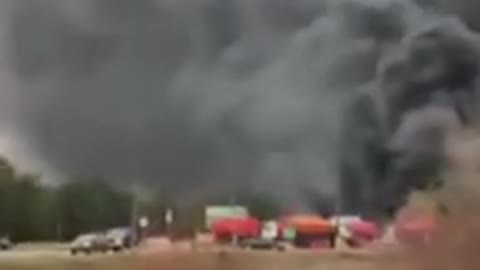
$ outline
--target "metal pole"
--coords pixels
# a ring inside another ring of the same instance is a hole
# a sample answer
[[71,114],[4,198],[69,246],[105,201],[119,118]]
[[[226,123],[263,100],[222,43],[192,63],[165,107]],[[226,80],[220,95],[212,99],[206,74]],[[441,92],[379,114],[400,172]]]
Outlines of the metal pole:
[[334,200],[334,215],[333,220],[334,230],[331,241],[332,241],[331,245],[333,245],[331,247],[335,249],[337,246],[339,238],[340,226],[341,226],[340,221],[341,203],[342,205],[341,195],[340,197],[339,192],[337,192],[337,195]]
[[137,195],[136,188],[134,184],[132,184],[131,190],[131,194],[132,198],[131,199],[131,207],[130,212],[131,210],[131,216],[130,225],[132,236],[131,234],[130,241],[130,246],[134,246],[138,239],[137,225],[138,215],[138,201]]

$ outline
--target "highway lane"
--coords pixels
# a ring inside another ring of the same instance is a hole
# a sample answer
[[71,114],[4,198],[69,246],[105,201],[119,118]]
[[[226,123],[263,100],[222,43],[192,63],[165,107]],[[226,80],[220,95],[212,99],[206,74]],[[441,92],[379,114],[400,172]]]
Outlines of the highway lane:
[[[84,260],[97,259],[103,257],[113,256],[117,256],[112,253],[102,254],[93,254],[89,255],[79,254],[75,256],[71,255],[67,245],[62,244],[44,245],[31,245],[27,244],[17,246],[10,250],[4,251],[0,251],[0,262],[5,261],[30,261],[47,260]],[[121,254],[128,254],[125,252]]]

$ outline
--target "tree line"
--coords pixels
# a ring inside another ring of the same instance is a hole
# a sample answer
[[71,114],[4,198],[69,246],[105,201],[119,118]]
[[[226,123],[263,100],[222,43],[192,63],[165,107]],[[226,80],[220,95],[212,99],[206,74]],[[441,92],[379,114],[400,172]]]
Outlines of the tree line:
[[[99,179],[90,179],[78,178],[56,185],[43,185],[39,175],[19,173],[7,159],[0,157],[0,235],[7,235],[15,241],[42,241],[49,240],[63,241],[70,240],[78,234],[93,231],[101,231],[113,227],[130,225],[132,218],[133,196],[129,189],[122,189],[111,185],[106,181]],[[237,203],[247,206],[253,215],[263,219],[273,218],[280,213],[280,207],[276,200],[266,195],[252,192],[242,191],[236,194]],[[172,198],[166,198],[159,193],[146,200],[135,201],[137,214],[146,215],[150,217],[157,232],[161,232],[165,227],[162,216],[167,208],[175,208]],[[212,203],[217,204],[228,203],[227,198],[222,198],[222,194],[215,194],[212,198],[199,202],[195,205],[188,205],[189,212],[196,211],[200,217],[203,206]],[[190,226],[201,228],[203,220],[200,218],[186,222]]]
[[67,240],[79,233],[106,229],[110,227],[128,225],[130,220],[131,196],[129,192],[114,188],[101,180],[80,179],[66,182],[55,186],[48,186],[41,184],[39,176],[35,175],[18,173],[12,165],[5,159],[1,157],[0,162],[0,235],[5,234],[17,241],[56,240]]

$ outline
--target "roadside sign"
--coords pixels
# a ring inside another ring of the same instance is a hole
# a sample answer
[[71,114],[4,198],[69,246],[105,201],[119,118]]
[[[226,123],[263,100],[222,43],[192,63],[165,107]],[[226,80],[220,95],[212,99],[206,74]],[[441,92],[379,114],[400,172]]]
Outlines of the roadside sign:
[[269,221],[271,222],[265,222],[263,227],[261,235],[263,239],[269,240],[273,240],[277,238],[278,232],[278,226],[277,222],[273,221]]
[[149,219],[146,217],[141,217],[139,221],[139,226],[143,229],[149,226]]
[[168,209],[165,214],[165,221],[167,224],[171,224],[173,221],[173,211],[170,209]]
[[233,206],[230,205],[226,206],[208,206],[205,208],[206,228],[210,229],[212,224],[219,220],[227,218],[246,218],[249,216],[249,212],[247,208],[242,206]]
[[290,241],[294,241],[296,237],[296,232],[295,228],[291,227],[288,227],[283,230],[283,236],[284,240]]

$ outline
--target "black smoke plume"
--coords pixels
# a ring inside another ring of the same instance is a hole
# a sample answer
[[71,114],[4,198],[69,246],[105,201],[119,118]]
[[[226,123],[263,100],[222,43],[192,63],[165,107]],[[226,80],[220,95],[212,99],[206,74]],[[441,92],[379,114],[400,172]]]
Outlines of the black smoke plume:
[[[314,201],[350,212],[377,214],[401,204],[402,198],[411,188],[421,188],[437,177],[445,161],[443,142],[449,130],[475,122],[478,67],[478,44],[476,16],[472,15],[476,1],[342,0],[134,0],[18,0],[4,2],[0,8],[6,10],[1,22],[2,65],[0,98],[1,130],[7,130],[36,156],[64,175],[92,175],[120,183],[140,181],[175,193],[217,186],[234,188],[248,186],[273,192],[286,203],[301,203],[314,210]],[[311,196],[329,199],[310,200]]]

